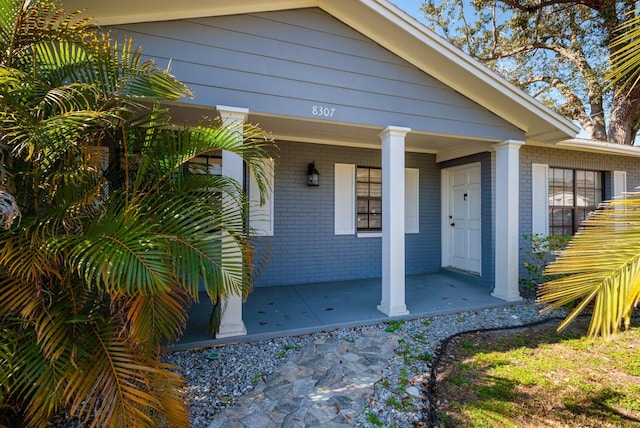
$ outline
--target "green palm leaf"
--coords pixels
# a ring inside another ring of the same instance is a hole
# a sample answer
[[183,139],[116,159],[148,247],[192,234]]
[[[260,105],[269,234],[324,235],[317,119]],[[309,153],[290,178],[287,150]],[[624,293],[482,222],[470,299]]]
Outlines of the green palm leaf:
[[[611,43],[611,56],[610,54],[611,67],[605,77],[610,81],[609,86],[619,86],[621,90],[629,92],[636,87],[640,81],[640,15],[636,15],[628,19],[623,26],[618,28],[618,33]],[[630,12],[630,14],[637,14],[638,10]]]
[[126,38],[120,43],[111,39],[106,35],[96,33],[96,51],[92,53],[97,59],[90,64],[95,68],[86,70],[84,74],[77,74],[78,80],[83,82],[96,84],[107,94],[116,94],[120,97],[140,97],[154,99],[170,100],[193,96],[188,87],[174,77],[166,70],[159,69],[152,60],[143,60],[141,51],[133,48],[133,42],[132,38]]
[[[66,411],[96,426],[184,426],[188,425],[180,376],[158,361],[159,349],[177,338],[185,325],[186,308],[197,297],[202,283],[214,303],[234,293],[246,296],[251,287],[253,265],[250,232],[246,227],[248,200],[240,185],[229,178],[197,174],[189,165],[196,156],[224,150],[240,155],[257,180],[262,193],[267,189],[262,159],[270,156],[271,138],[256,126],[225,127],[218,120],[187,129],[172,128],[168,110],[153,102],[192,96],[188,87],[141,55],[129,38],[111,41],[78,12],[66,13],[50,1],[0,0],[0,131],[4,159],[2,184],[18,203],[23,219],[0,231],[0,317],[4,320],[0,348],[0,414],[10,402],[26,426],[45,426],[57,412]],[[110,167],[103,172],[85,155],[97,146],[111,149]]]
[[539,290],[539,301],[548,304],[546,310],[558,308],[573,302],[578,303],[558,329],[564,328],[579,314],[588,308],[592,308],[592,316],[588,334],[594,336],[599,334],[605,337],[618,332],[622,325],[628,326],[633,311],[640,299],[640,193],[627,194],[626,200],[616,200],[604,205],[585,221],[584,226],[558,258],[546,268],[544,273],[563,277],[543,284]]
[[83,236],[69,235],[59,237],[51,242],[52,246],[63,248],[69,252],[69,262],[84,280],[88,287],[95,287],[128,295],[139,293],[145,295],[169,290],[174,278],[169,258],[164,250],[165,237],[154,233],[154,225],[144,222],[132,215],[126,218],[123,213],[111,213],[107,210],[107,214],[90,225]]

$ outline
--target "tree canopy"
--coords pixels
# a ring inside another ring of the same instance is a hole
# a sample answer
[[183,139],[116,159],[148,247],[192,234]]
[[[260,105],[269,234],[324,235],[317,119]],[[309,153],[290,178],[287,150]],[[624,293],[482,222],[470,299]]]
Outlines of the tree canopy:
[[[579,123],[589,139],[620,144],[633,144],[639,129],[640,111],[640,96],[627,96],[622,80],[610,84],[606,73],[610,58],[621,45],[610,44],[619,28],[627,23],[638,24],[632,20],[637,14],[635,1],[625,0],[471,0],[425,0],[422,9],[431,28],[470,55],[482,62],[560,114]],[[635,95],[640,88],[632,88],[631,94]]]

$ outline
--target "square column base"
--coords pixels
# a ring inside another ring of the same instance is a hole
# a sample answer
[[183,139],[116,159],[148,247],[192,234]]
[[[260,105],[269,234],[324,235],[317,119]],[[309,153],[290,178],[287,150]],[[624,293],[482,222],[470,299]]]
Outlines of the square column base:
[[245,325],[243,321],[238,322],[240,323],[235,323],[221,324],[217,333],[216,334],[216,339],[239,336],[243,336],[247,335],[247,330]]
[[494,290],[495,291],[491,293],[491,296],[495,297],[508,302],[515,302],[523,300],[523,299],[518,293],[510,295],[508,294],[503,294]]
[[377,305],[377,309],[383,313],[390,317],[397,316],[409,315],[411,313],[407,309],[406,305],[402,305],[393,307],[382,303],[379,305]]

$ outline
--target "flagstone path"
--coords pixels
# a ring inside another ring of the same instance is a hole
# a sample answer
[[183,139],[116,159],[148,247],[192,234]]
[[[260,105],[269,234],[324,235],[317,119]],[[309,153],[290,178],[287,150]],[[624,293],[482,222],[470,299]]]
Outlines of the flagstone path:
[[355,339],[346,339],[335,337],[321,337],[277,369],[274,373],[262,379],[251,392],[239,398],[235,405],[216,415],[208,428],[235,428],[278,427],[307,428],[316,427],[335,428],[352,426],[356,416],[362,413],[373,391],[374,384],[381,379],[382,373],[398,344],[398,336],[377,329],[363,331],[362,336]]

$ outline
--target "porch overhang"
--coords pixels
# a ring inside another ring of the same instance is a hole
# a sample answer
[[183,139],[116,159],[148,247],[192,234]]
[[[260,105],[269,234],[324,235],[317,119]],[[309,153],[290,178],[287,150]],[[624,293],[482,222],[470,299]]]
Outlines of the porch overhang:
[[[302,117],[286,117],[249,111],[247,122],[254,124],[271,133],[275,140],[363,148],[382,149],[378,135],[385,127],[385,123],[378,126],[368,126],[322,120],[315,120]],[[493,150],[492,145],[504,141],[496,139],[492,140],[471,138],[453,134],[437,134],[413,130],[406,135],[405,142],[405,152],[436,154],[436,162],[442,162],[448,160]],[[214,107],[189,104],[172,103],[168,105],[175,123],[179,125],[193,125],[203,118],[218,116]]]
[[[543,143],[553,143],[574,137],[580,129],[570,121],[562,117],[455,47],[387,0],[281,0],[266,2],[262,0],[239,0],[232,2],[212,2],[208,0],[195,0],[177,5],[168,0],[128,2],[124,0],[113,1],[91,4],[88,14],[95,17],[97,23],[103,26],[139,22],[157,21],[314,7],[318,7],[452,88],[523,131],[526,139]],[[70,10],[86,8],[86,3],[79,0],[67,0],[64,6]]]

